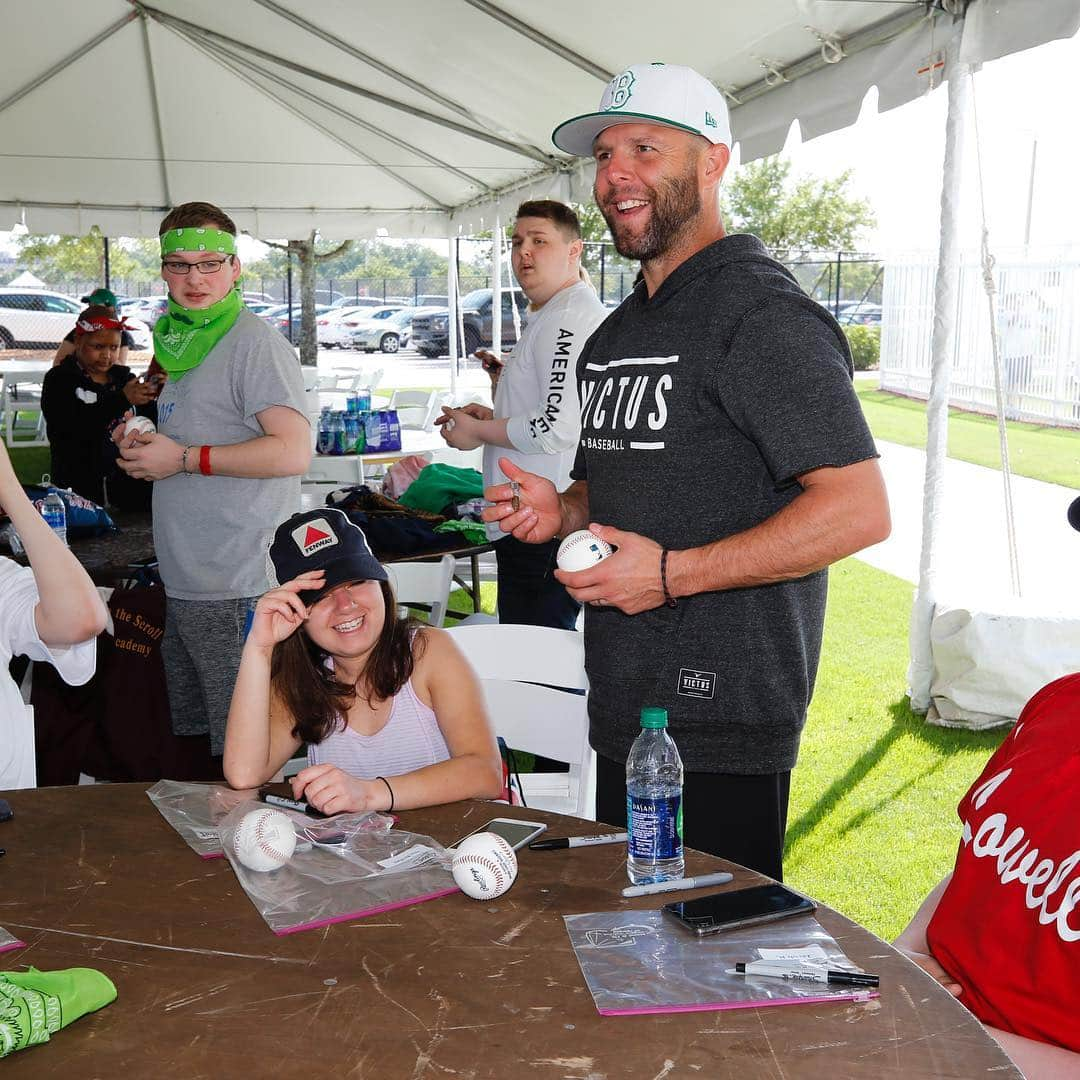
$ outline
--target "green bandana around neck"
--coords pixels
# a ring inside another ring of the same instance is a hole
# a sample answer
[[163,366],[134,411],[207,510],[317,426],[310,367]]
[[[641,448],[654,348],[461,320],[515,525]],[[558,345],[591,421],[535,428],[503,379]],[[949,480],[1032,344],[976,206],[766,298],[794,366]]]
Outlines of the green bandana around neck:
[[169,295],[167,313],[158,319],[153,329],[154,349],[158,362],[172,380],[178,380],[201,363],[220,340],[232,328],[244,305],[238,285],[221,300],[206,308],[198,309],[185,309]]

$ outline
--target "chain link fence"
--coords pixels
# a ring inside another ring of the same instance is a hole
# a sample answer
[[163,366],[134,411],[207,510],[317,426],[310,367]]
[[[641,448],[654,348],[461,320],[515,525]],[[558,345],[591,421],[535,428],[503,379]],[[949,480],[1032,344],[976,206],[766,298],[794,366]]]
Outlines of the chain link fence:
[[[92,279],[69,277],[50,280],[38,287],[0,287],[0,354],[43,354],[54,350],[74,326],[74,318],[83,306],[80,299],[103,283]],[[788,265],[809,294],[833,310],[841,321],[879,323],[882,292],[882,264],[871,255],[844,252],[792,260]],[[446,306],[447,285],[446,274],[402,274],[331,276],[317,273],[314,299],[319,307],[382,304],[412,306]],[[248,305],[260,315],[273,306],[286,305],[278,314],[281,330],[296,341],[300,315],[300,279],[295,266],[293,273],[268,276],[245,272],[241,285]],[[582,260],[602,301],[613,309],[631,292],[639,269],[636,264],[620,257],[609,242],[587,242]],[[108,285],[122,300],[124,316],[136,325],[137,352],[151,348],[149,329],[165,309],[165,289],[162,280],[131,280],[113,277]],[[463,237],[458,246],[460,296],[491,287],[492,239]],[[504,283],[512,283],[509,246],[504,248]]]

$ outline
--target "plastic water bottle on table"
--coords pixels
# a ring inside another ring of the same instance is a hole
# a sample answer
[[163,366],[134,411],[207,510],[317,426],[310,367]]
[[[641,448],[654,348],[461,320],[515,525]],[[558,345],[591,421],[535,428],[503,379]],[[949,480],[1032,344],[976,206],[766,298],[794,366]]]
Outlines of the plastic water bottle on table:
[[682,878],[684,872],[682,794],[683,782],[683,765],[677,748],[667,731],[667,711],[661,708],[647,707],[641,710],[641,731],[633,743],[626,765],[628,854],[627,873],[632,884],[643,884]]
[[41,503],[40,511],[46,523],[67,547],[66,510],[64,501],[54,488],[50,488],[45,498]]

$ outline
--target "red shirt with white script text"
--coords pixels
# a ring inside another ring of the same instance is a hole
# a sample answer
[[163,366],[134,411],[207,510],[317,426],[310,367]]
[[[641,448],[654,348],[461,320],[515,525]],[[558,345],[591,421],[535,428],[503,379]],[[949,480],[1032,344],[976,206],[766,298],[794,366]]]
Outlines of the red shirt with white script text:
[[1080,750],[1080,674],[1072,674],[1047,685],[1027,703],[1016,725],[958,806],[963,828],[954,874],[926,931],[931,953],[964,988],[959,1000],[985,1023],[1016,1034],[1080,1052]]

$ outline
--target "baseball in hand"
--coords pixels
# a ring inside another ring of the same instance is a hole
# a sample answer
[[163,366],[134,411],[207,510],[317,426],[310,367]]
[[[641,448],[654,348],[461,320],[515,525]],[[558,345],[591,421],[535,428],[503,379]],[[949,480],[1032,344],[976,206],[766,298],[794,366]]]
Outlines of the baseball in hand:
[[565,537],[558,548],[557,563],[559,569],[572,572],[587,569],[613,554],[612,546],[589,530],[578,530]]
[[459,845],[453,857],[452,872],[455,882],[467,896],[481,900],[489,900],[504,894],[513,883],[517,874],[517,860],[513,848],[503,837],[491,832],[481,832],[468,837]]
[[282,866],[291,859],[296,845],[296,837],[292,822],[286,814],[271,808],[262,808],[251,811],[242,818],[234,837],[234,847],[236,856],[243,865],[252,870],[262,872],[274,870]]
[[143,416],[134,416],[126,422],[124,432],[125,436],[135,433],[142,434],[148,434],[156,432],[156,427],[154,423],[150,418]]

